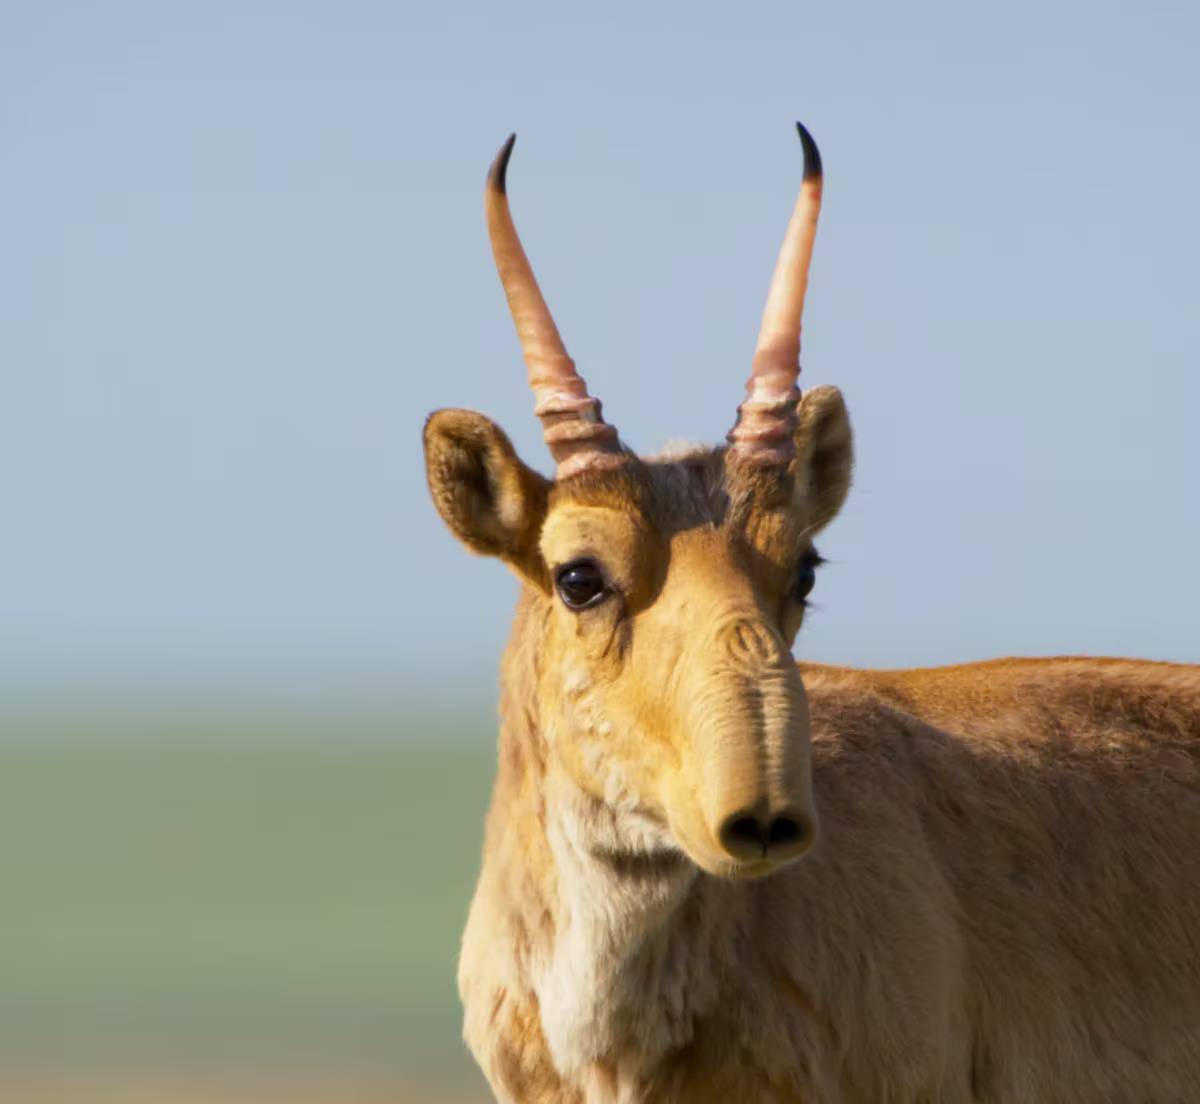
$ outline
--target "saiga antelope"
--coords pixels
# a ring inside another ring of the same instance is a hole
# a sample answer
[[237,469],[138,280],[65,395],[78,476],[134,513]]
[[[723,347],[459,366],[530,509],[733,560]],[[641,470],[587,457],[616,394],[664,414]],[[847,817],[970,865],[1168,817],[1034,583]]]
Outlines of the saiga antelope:
[[623,448],[566,352],[515,231],[504,189],[511,137],[492,166],[485,194],[490,238],[557,473],[551,481],[524,464],[498,426],[470,410],[439,410],[424,426],[428,482],[441,517],[468,548],[503,559],[523,585],[503,662],[499,762],[481,872],[463,942],[459,975],[467,1041],[501,1102],[545,1102],[1176,1102],[1200,1100],[1200,667],[1102,659],[1006,660],[933,670],[863,671],[795,663],[791,652],[819,560],[812,540],[840,509],[851,479],[851,429],[837,389],[797,390],[800,322],[823,182],[818,148],[800,126],[806,169],[767,300],[747,393],[726,445],[642,459]]

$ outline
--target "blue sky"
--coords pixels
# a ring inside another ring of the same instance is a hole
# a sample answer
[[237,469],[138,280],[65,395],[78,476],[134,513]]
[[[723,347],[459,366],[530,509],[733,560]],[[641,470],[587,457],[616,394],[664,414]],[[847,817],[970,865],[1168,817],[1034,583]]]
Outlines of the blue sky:
[[1178,4],[657,5],[273,3],[7,5],[0,13],[0,362],[5,400],[0,407],[0,693],[60,697],[235,694],[293,699],[487,693],[516,588],[503,569],[458,551],[427,502],[418,437],[424,415],[442,405],[474,406],[499,420],[531,463],[548,466],[484,234],[480,189],[488,162],[509,130],[520,134],[509,180],[515,216],[570,349],[628,443],[652,451],[670,437],[717,441],[729,427],[747,372],[763,295],[800,175],[792,120],[804,118],[824,150],[828,184],[807,312],[803,384],[835,383],[845,390],[858,435],[857,490],[820,545],[827,558],[799,655],[838,662],[908,666],[1011,653],[1097,652],[1196,660],[1200,371],[1198,9]]

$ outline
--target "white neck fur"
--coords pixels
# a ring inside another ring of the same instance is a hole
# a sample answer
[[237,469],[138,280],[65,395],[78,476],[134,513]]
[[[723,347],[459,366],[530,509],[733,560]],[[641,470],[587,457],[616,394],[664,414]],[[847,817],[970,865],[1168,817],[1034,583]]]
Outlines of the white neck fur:
[[587,1085],[588,1101],[632,1102],[640,1099],[639,1078],[669,1052],[691,1042],[696,1020],[711,1010],[719,994],[706,960],[715,910],[704,908],[702,877],[692,863],[681,855],[664,829],[638,813],[596,800],[581,791],[560,769],[552,768],[546,779],[547,833],[558,877],[558,927],[550,953],[535,967],[534,988],[538,999],[543,1033],[560,1075]]

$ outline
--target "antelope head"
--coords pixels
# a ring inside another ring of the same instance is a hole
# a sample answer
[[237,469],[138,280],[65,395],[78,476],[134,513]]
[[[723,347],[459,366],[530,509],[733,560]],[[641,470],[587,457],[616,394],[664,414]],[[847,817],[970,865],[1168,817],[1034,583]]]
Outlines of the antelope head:
[[808,850],[815,837],[806,695],[791,652],[819,561],[812,539],[835,516],[848,490],[852,460],[851,432],[841,394],[833,388],[798,391],[801,317],[822,189],[818,147],[800,124],[804,178],[772,280],[744,401],[726,445],[643,459],[624,447],[569,356],[529,266],[509,212],[505,181],[514,138],[503,146],[488,176],[485,199],[490,238],[556,473],[548,480],[520,460],[502,429],[480,414],[463,410],[438,410],[424,426],[427,475],[433,500],[449,528],[469,549],[502,558],[523,581],[523,593],[509,653],[525,656],[520,694],[544,741],[544,755],[599,809],[607,810],[610,827],[593,845],[616,851],[681,853],[711,875],[760,877]]

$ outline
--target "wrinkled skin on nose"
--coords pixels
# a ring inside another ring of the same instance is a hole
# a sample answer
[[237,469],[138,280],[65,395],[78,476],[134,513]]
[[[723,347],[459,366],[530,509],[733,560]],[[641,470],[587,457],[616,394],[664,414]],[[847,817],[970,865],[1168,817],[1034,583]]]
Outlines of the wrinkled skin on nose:
[[808,710],[803,687],[788,647],[780,633],[757,609],[721,609],[706,632],[696,634],[677,700],[681,768],[673,796],[667,800],[674,834],[700,867],[718,875],[749,876],[766,873],[808,850],[815,838],[810,766]]

